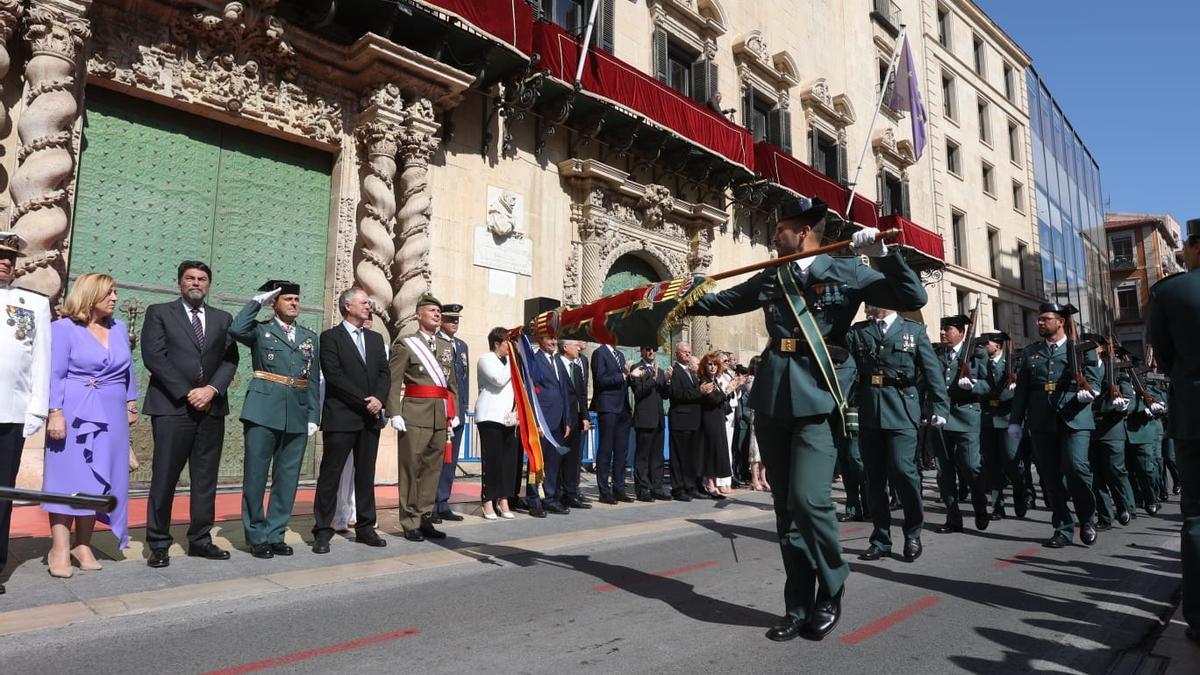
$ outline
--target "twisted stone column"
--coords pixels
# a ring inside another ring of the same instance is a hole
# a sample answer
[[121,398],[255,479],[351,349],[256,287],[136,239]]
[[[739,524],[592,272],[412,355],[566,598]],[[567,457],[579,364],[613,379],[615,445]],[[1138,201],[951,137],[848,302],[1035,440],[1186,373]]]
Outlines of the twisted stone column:
[[21,285],[44,293],[56,302],[64,286],[66,265],[63,253],[63,243],[68,233],[70,218],[67,184],[73,179],[75,159],[71,141],[72,129],[79,111],[76,76],[81,66],[83,46],[90,37],[89,23],[84,17],[90,2],[33,0],[30,5],[24,38],[31,46],[31,57],[25,68],[24,108],[17,129],[20,142],[17,167],[11,183],[13,229],[29,242],[28,256],[23,262]]
[[354,277],[356,285],[365,290],[369,297],[373,314],[379,318],[377,324],[387,344],[395,335],[388,335],[395,315],[391,310],[393,296],[392,283],[392,264],[397,252],[394,240],[397,207],[394,180],[397,169],[396,158],[401,136],[401,129],[396,123],[376,118],[358,128],[357,136],[364,149],[362,167],[361,202],[354,253]]
[[393,335],[400,335],[415,318],[415,304],[421,294],[429,290],[432,276],[429,263],[430,243],[430,217],[432,213],[432,200],[428,180],[428,163],[438,144],[436,136],[438,126],[433,120],[433,111],[429,100],[421,100],[409,106],[401,137],[402,167],[400,179],[400,209],[398,215],[399,231],[398,235],[399,247],[393,259],[393,295],[391,303],[391,323]]
[[[18,26],[24,12],[24,7],[21,0],[0,0],[0,82],[6,77],[11,65],[11,58],[7,45],[13,33]],[[7,106],[0,99],[0,133],[5,131],[9,121],[9,112]],[[2,190],[7,177],[3,169],[0,169],[0,192]],[[0,204],[0,210],[7,211],[8,204]],[[0,223],[7,224],[7,218],[1,218]],[[0,95],[4,91],[0,86]]]
[[[688,261],[692,274],[698,276],[707,276],[713,258],[711,243],[713,235],[711,230],[705,229],[698,229],[692,238]],[[701,355],[706,354],[711,348],[709,341],[709,317],[696,316],[691,318],[691,343],[694,353]]]

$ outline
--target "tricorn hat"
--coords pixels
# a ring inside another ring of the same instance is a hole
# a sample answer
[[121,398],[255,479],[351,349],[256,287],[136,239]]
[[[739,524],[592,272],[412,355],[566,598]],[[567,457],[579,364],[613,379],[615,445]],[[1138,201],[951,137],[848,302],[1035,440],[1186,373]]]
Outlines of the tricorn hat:
[[961,314],[948,316],[941,318],[941,327],[953,326],[963,330],[970,324],[970,320],[968,316]]
[[0,232],[0,253],[13,253],[17,257],[25,257],[24,251],[28,243],[16,232],[9,231]]
[[988,333],[983,336],[986,342],[993,342],[997,344],[1002,344],[1011,338],[1005,331],[996,331],[994,332]]
[[1078,309],[1071,304],[1047,303],[1043,303],[1039,305],[1039,312],[1043,313],[1048,312],[1056,313],[1065,318],[1078,313]]
[[257,289],[260,291],[272,291],[277,288],[281,289],[280,295],[300,295],[300,285],[294,282],[283,280],[269,280]]
[[443,304],[431,293],[425,291],[418,299],[416,303],[416,309],[428,305],[434,305],[441,309]]
[[779,221],[795,220],[806,225],[815,226],[823,220],[828,210],[828,205],[816,197],[810,199],[801,197],[786,199],[779,207]]
[[446,304],[442,306],[442,315],[443,319],[449,318],[450,319],[459,319],[464,306],[460,304]]

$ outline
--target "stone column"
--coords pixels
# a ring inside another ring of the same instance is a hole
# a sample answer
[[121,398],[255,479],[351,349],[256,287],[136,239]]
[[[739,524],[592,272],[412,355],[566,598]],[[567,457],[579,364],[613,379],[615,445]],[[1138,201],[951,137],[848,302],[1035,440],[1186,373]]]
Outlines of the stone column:
[[69,231],[70,207],[67,186],[73,178],[76,158],[72,144],[72,130],[79,111],[77,77],[82,65],[83,46],[90,37],[89,23],[85,17],[91,0],[30,0],[24,38],[31,48],[31,57],[25,68],[24,108],[17,129],[20,146],[17,166],[11,182],[12,228],[29,242],[28,257],[22,261],[20,285],[43,293],[56,302],[63,290],[66,269],[63,246]]
[[581,264],[580,299],[582,303],[594,302],[600,298],[607,270],[601,268],[603,260],[603,243],[604,224],[598,216],[592,215],[585,218],[580,224],[581,252]]
[[[690,249],[687,260],[692,274],[696,276],[707,276],[713,257],[711,246],[713,235],[711,229],[703,228],[698,228],[691,238]],[[709,341],[709,317],[696,316],[691,318],[690,326],[691,344],[693,351],[698,355],[706,354],[711,348]]]
[[398,249],[393,258],[393,296],[391,302],[391,326],[393,335],[400,335],[415,318],[415,305],[420,295],[430,289],[431,271],[429,261],[430,247],[430,218],[432,211],[431,191],[428,182],[428,163],[439,142],[436,136],[439,126],[434,120],[434,112],[431,102],[421,98],[407,108],[400,139],[402,158],[402,169],[400,179],[400,197]]
[[[0,82],[6,77],[11,65],[11,58],[8,48],[8,42],[19,24],[24,12],[23,0],[0,0]],[[9,119],[9,112],[7,107],[0,99],[0,130],[4,130],[7,126]],[[7,224],[7,214],[10,204],[0,196],[0,224]],[[0,168],[0,187],[7,183],[5,172]],[[0,87],[0,94],[4,91]]]
[[392,115],[380,111],[359,125],[356,135],[363,149],[360,156],[361,200],[353,259],[355,283],[369,294],[373,314],[377,317],[376,327],[389,345],[394,335],[390,335],[394,315],[391,310],[393,296],[392,283],[392,265],[397,251],[394,240],[397,207],[394,180],[397,170],[396,157],[401,137],[401,128]]

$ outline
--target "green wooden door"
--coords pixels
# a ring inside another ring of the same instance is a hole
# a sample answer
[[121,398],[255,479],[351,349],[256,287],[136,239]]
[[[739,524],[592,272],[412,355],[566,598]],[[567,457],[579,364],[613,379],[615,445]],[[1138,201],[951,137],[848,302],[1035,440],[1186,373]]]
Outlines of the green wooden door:
[[[628,254],[622,256],[615,261],[609,271],[602,286],[602,297],[663,280],[649,263],[636,255]],[[636,348],[622,347],[620,349],[631,363],[639,360],[640,356]],[[660,351],[658,357],[659,365],[665,367],[670,364],[670,356]]]
[[[304,310],[299,322],[319,332],[325,325],[323,305],[326,270],[331,157],[327,154],[100,89],[89,88],[70,254],[70,278],[89,271],[109,273],[118,281],[120,317],[129,323],[131,303],[144,306],[177,299],[176,266],[184,259],[205,260],[214,271],[210,304],[235,314],[266,278],[286,278],[302,284]],[[230,392],[230,407],[220,473],[221,482],[239,482],[243,463],[242,426],[238,420],[250,367],[247,349],[241,348],[242,361]],[[130,478],[136,481],[149,481],[152,444],[149,419],[137,422],[130,437],[143,467]],[[309,447],[302,475],[310,478],[315,474],[314,454]],[[142,392],[149,376],[134,352]]]

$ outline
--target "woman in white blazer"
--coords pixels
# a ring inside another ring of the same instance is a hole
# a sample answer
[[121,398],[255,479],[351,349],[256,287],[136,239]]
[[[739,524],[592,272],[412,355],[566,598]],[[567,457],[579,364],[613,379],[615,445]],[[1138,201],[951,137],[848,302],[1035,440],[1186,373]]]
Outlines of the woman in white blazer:
[[498,326],[488,333],[489,352],[479,358],[477,364],[478,393],[475,410],[475,418],[481,445],[482,485],[482,506],[485,519],[495,520],[497,516],[510,519],[514,517],[508,506],[509,498],[514,497],[519,451],[518,440],[515,432],[516,422],[506,329]]

